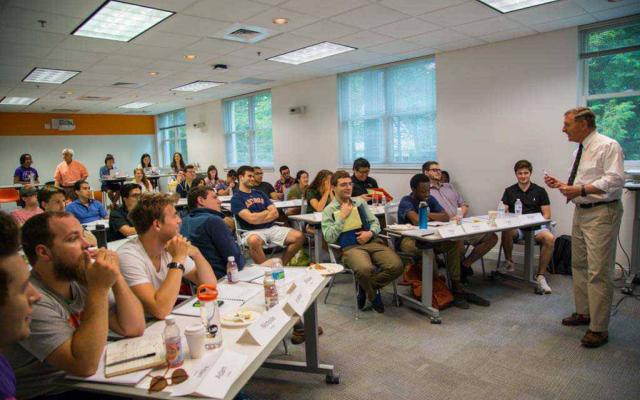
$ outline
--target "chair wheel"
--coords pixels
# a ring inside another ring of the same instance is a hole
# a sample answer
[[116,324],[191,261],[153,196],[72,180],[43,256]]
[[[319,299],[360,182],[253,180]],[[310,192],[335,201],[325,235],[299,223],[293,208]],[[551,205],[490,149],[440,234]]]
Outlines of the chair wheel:
[[441,319],[437,317],[433,317],[433,319],[432,317],[430,321],[431,323],[432,324],[441,324]]
[[336,375],[326,375],[326,379],[325,379],[327,384],[339,384],[340,382],[340,378],[338,374],[334,374]]

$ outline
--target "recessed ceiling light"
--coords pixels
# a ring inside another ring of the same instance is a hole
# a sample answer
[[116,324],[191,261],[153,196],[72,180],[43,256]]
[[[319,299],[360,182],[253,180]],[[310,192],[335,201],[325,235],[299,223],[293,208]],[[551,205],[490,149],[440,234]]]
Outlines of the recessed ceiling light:
[[188,61],[192,61],[196,59],[197,57],[196,55],[190,54],[188,55],[184,55],[184,59]]
[[24,106],[29,105],[35,102],[39,98],[19,97],[3,97],[1,101],[0,100],[0,105],[11,105]]
[[273,57],[267,59],[267,60],[279,62],[296,65],[313,61],[335,55],[354,50],[356,50],[356,48],[328,42],[323,42],[314,45]]
[[77,28],[71,33],[75,35],[103,39],[127,42],[138,36],[175,13],[173,12],[116,1],[107,1]]
[[191,83],[171,89],[173,91],[197,92],[208,89],[214,87],[219,86],[224,84],[223,82],[207,81],[196,81]]
[[41,68],[35,68],[21,81],[25,82],[42,83],[57,84],[61,84],[67,81],[76,75],[80,73],[79,71],[73,71],[53,69]]
[[64,94],[67,95],[71,95],[74,93],[71,91],[65,91]]
[[272,20],[273,24],[280,25],[284,25],[288,23],[288,19],[286,18],[275,18]]
[[131,109],[140,109],[151,105],[154,103],[142,102],[134,102],[126,104],[119,106],[118,107],[118,108]]
[[560,0],[477,0],[488,6],[502,13],[508,13],[514,11],[532,7],[548,3],[559,1]]
[[151,76],[157,76],[159,73],[155,71],[150,71],[148,74]]

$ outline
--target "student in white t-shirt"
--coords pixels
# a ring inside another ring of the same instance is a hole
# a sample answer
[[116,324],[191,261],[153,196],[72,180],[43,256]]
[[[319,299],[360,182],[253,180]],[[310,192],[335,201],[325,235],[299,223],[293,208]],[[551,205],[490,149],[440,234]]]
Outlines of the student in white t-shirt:
[[141,196],[136,206],[131,210],[130,217],[138,233],[138,238],[132,239],[120,247],[118,251],[122,274],[134,293],[140,300],[146,313],[163,320],[172,310],[178,297],[183,276],[197,285],[204,284],[217,284],[216,278],[210,265],[197,248],[179,234],[181,220],[174,207],[172,198],[168,194],[158,193],[146,193]]

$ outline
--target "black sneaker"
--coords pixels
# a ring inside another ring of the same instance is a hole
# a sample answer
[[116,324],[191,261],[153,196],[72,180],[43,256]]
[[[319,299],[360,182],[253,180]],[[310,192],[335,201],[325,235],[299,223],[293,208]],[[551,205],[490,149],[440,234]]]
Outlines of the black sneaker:
[[490,301],[487,300],[473,293],[469,292],[465,292],[462,294],[466,300],[470,303],[485,307],[491,306],[490,305]]
[[384,311],[384,305],[381,298],[380,292],[377,292],[376,295],[371,303],[374,310],[379,313],[383,313]]
[[471,307],[470,306],[468,302],[462,294],[458,293],[454,293],[454,299],[452,303],[452,305],[458,308],[464,309],[468,309]]
[[357,291],[357,305],[359,310],[363,310],[365,306],[366,300],[366,293],[364,289],[359,285],[358,284]]

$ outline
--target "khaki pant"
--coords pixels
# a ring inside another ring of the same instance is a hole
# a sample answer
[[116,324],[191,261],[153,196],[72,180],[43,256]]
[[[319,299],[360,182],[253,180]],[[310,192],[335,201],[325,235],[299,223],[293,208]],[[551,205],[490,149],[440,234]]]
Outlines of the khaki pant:
[[[447,268],[451,276],[451,280],[459,283],[461,275],[461,264],[459,248],[455,241],[445,241],[431,244],[436,253],[446,253],[446,260]],[[416,239],[405,237],[401,241],[400,246],[401,252],[411,253],[421,258],[422,253],[422,249],[416,246]],[[434,270],[437,268],[434,265]]]
[[621,201],[586,209],[576,207],[573,218],[572,235],[572,263],[573,287],[577,314],[590,315],[590,330],[597,332],[607,331],[609,322],[613,292],[613,277],[617,239],[623,211]]
[[353,270],[355,274],[357,281],[367,294],[367,296],[371,301],[375,296],[377,290],[383,287],[397,278],[403,273],[403,264],[400,258],[393,249],[389,248],[376,239],[366,244],[350,246],[343,250],[342,260],[345,266]]

